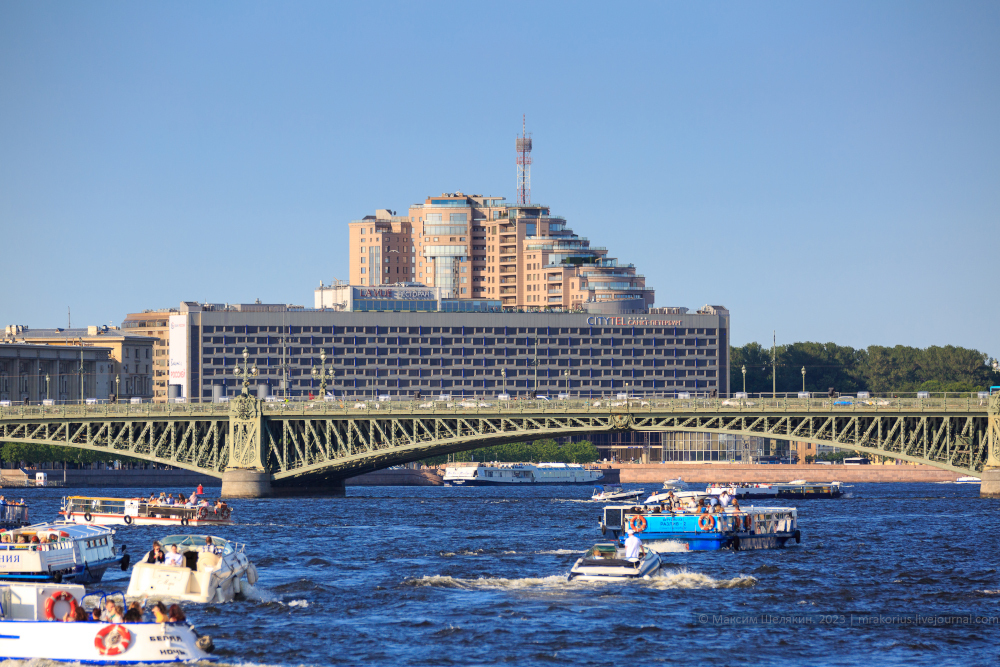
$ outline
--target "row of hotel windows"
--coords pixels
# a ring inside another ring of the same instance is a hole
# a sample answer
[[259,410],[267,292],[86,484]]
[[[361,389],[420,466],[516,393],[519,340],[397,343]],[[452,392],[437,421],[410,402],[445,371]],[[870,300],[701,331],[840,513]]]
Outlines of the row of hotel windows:
[[[285,344],[307,345],[312,346],[327,344],[345,345],[368,345],[372,344],[401,346],[414,345],[448,346],[455,345],[482,345],[486,346],[503,345],[531,346],[538,345],[568,347],[595,345],[606,347],[631,346],[660,347],[667,345],[676,345],[694,347],[715,346],[716,338],[628,338],[622,337],[594,338],[527,338],[505,337],[501,338],[449,337],[375,337],[355,336],[333,337],[311,337],[305,338],[285,338]],[[226,345],[274,345],[282,342],[281,338],[268,336],[253,339],[231,336],[204,336],[203,344]]]
[[[458,377],[490,377],[499,378],[503,377],[498,370],[461,369],[445,369],[435,368],[403,371],[390,371],[386,369],[376,369],[353,372],[342,370],[335,371],[334,378],[357,377],[383,377],[387,378],[443,376]],[[586,369],[569,376],[573,382],[584,381],[588,378],[613,377],[668,377],[673,378],[696,377],[715,378],[716,370],[684,370],[602,369]],[[565,378],[561,369],[553,371],[540,369],[536,375],[540,378]],[[535,369],[514,369],[507,373],[508,379],[518,376],[535,376]],[[281,368],[275,367],[268,369],[259,369],[259,375],[284,376]],[[288,377],[311,377],[308,373],[298,370],[291,370]],[[214,376],[225,376],[231,373],[231,369],[216,369]],[[205,369],[205,376],[213,376],[212,369]]]
[[255,326],[251,325],[223,326],[205,325],[203,329],[203,334],[222,333],[239,333],[246,334],[269,333],[282,333],[283,328],[288,330],[284,333],[293,335],[306,334],[367,334],[382,335],[395,333],[417,335],[440,334],[459,334],[463,336],[477,334],[490,334],[506,336],[520,334],[554,335],[565,334],[599,335],[603,334],[630,335],[666,335],[670,336],[697,335],[716,335],[716,328],[647,327],[637,326],[608,328],[594,327],[468,327],[461,326],[443,327],[343,326]]
[[[498,349],[491,354],[482,350],[469,350],[467,354],[455,353],[451,359],[426,348],[426,354],[410,354],[402,357],[398,351],[381,355],[358,355],[347,353],[341,356],[333,355],[329,356],[331,364],[362,365],[366,364],[401,365],[434,363],[448,365],[464,361],[468,364],[490,366],[504,363],[500,360],[489,359],[489,355],[513,360],[510,365],[519,365],[535,355],[526,350],[516,354],[508,354]],[[538,355],[538,364],[563,365],[586,365],[586,358],[595,359],[602,356],[618,357],[591,362],[591,365],[620,365],[624,363],[659,366],[670,365],[706,365],[715,363],[716,350],[697,351],[706,359],[680,359],[692,355],[671,355],[643,354],[638,350],[631,354],[600,354],[601,350],[593,350],[594,354],[587,354],[557,362],[548,360],[554,357],[572,357],[567,354],[551,354]],[[292,355],[290,360],[292,364],[310,366],[319,364],[318,358]],[[280,359],[251,357],[251,362],[263,366],[278,364]],[[226,357],[208,357],[204,362],[209,365],[227,365]],[[280,354],[274,350],[270,354]],[[665,356],[657,360],[655,356]],[[655,357],[648,360],[642,357]]]

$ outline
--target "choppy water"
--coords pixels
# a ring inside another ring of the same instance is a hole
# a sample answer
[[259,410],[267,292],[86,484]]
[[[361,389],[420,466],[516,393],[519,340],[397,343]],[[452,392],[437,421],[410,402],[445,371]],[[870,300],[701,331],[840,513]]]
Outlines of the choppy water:
[[[1000,618],[999,501],[978,499],[978,486],[926,484],[858,484],[849,499],[784,502],[798,507],[803,544],[775,551],[665,553],[666,569],[653,581],[622,584],[565,583],[564,575],[580,553],[601,538],[597,523],[600,505],[578,502],[592,491],[584,487],[513,488],[352,487],[346,498],[243,501],[235,503],[241,525],[217,530],[221,536],[244,543],[261,576],[256,599],[220,605],[186,605],[189,620],[213,638],[223,663],[280,665],[383,664],[650,665],[983,665],[1000,663],[1000,622],[937,626],[893,623],[852,628],[839,618],[856,611],[887,615],[941,612]],[[50,489],[26,492],[34,520],[55,518],[60,492]],[[165,533],[162,528],[119,528],[118,536],[136,556]],[[733,627],[722,621],[758,614],[807,616],[796,624]],[[128,574],[111,571],[99,588],[125,590]],[[87,495],[122,496],[123,490],[92,490]]]

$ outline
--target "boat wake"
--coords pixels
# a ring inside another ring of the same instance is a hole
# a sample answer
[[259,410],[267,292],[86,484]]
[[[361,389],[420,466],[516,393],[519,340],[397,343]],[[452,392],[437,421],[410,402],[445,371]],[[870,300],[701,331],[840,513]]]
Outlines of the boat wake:
[[564,586],[568,584],[565,575],[557,575],[541,578],[488,578],[466,579],[448,576],[440,576],[432,575],[419,578],[411,578],[403,581],[401,585],[413,587],[435,587],[468,590],[489,590],[533,588],[537,587],[546,588]]
[[662,570],[650,580],[650,585],[659,589],[718,589],[749,588],[755,586],[758,580],[754,576],[743,575],[730,579],[716,579],[707,575],[682,569],[667,571]]
[[581,554],[586,553],[585,550],[556,549],[554,550],[544,550],[536,552],[536,554],[554,555],[558,555]]
[[680,541],[670,540],[663,540],[661,541],[651,542],[645,545],[649,548],[657,553],[685,553],[689,552],[689,548],[688,544]]

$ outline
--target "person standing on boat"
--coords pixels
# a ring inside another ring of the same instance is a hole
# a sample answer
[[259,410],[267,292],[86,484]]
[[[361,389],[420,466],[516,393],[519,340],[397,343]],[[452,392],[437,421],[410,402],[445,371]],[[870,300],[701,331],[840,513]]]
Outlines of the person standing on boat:
[[179,567],[183,566],[183,560],[182,556],[179,552],[176,543],[171,546],[171,551],[165,556],[165,565]]
[[210,536],[206,536],[206,544],[199,549],[199,551],[207,553],[211,553],[217,555],[221,554],[221,549],[213,544],[212,537]]
[[627,559],[639,559],[643,557],[645,552],[642,541],[631,527],[627,529],[628,536],[624,544],[626,552],[624,557]]
[[724,508],[728,507],[732,499],[727,489],[723,489],[719,497],[719,504]]

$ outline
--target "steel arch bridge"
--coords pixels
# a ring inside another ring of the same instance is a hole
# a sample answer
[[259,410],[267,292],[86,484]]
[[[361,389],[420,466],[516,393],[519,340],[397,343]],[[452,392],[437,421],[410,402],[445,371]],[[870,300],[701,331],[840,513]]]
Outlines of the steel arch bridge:
[[266,474],[276,485],[290,486],[335,482],[371,470],[495,444],[616,430],[690,431],[776,438],[829,445],[934,466],[961,474],[978,475],[985,469],[1000,468],[1000,394],[985,398],[874,399],[846,401],[835,399],[660,399],[483,402],[468,401],[413,403],[269,403],[244,395],[226,404],[83,405],[0,407],[0,441],[36,443],[115,453],[221,477],[228,471],[241,470]]

